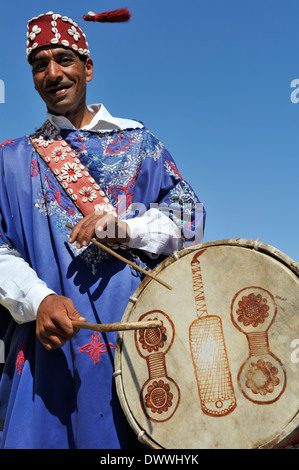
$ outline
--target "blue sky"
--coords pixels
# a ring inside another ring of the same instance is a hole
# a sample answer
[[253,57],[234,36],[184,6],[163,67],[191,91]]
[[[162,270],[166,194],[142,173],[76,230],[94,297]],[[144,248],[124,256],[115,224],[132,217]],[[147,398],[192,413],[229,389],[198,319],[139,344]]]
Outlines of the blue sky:
[[[290,84],[297,79],[299,84],[299,2],[294,0],[184,0],[117,0],[90,1],[87,6],[77,0],[47,1],[30,0],[18,3],[15,9],[10,2],[1,5],[0,32],[1,41],[0,84],[4,84],[5,103],[0,103],[0,141],[21,136],[40,126],[45,119],[46,108],[33,87],[30,68],[25,59],[27,19],[51,11],[75,18],[86,33],[95,67],[94,79],[88,86],[88,103],[103,102],[112,115],[141,120],[169,149],[180,171],[204,203],[207,213],[205,241],[239,238],[256,239],[275,247],[299,262],[298,234],[299,230],[298,211],[298,117],[299,107],[296,90]],[[90,10],[97,13],[126,6],[131,10],[132,18],[128,24],[108,25],[87,23],[79,19]]]

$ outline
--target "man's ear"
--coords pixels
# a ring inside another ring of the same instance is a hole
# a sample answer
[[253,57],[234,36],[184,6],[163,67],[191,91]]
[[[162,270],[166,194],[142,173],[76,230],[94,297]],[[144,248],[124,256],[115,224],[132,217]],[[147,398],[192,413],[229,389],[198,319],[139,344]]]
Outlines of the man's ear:
[[92,80],[93,76],[93,62],[91,58],[87,58],[85,64],[86,81],[89,82]]

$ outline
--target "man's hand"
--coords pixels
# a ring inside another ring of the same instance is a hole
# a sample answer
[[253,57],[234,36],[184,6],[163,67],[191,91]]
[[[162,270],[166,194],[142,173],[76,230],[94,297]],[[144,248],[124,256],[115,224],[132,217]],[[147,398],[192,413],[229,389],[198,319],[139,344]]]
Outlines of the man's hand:
[[74,243],[75,241],[78,249],[89,244],[91,239],[96,236],[102,243],[127,243],[130,239],[129,225],[112,214],[104,212],[101,216],[95,212],[92,212],[77,223],[70,234],[69,243]]
[[76,309],[71,299],[60,295],[50,294],[41,303],[38,309],[36,320],[36,335],[47,350],[52,350],[62,346],[80,330],[73,326],[71,320],[84,321],[85,320]]

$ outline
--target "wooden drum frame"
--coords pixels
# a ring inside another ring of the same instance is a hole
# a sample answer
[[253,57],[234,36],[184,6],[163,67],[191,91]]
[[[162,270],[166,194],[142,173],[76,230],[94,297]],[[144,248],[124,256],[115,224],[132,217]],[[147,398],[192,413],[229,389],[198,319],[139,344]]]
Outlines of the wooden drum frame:
[[293,346],[299,336],[299,268],[297,263],[275,248],[255,240],[232,239],[206,243],[174,253],[152,271],[154,275],[168,283],[172,290],[166,288],[152,278],[146,278],[131,297],[123,317],[122,322],[162,320],[162,328],[119,332],[115,354],[115,378],[117,393],[126,418],[141,442],[154,449],[245,449],[285,447],[299,440],[299,363]]

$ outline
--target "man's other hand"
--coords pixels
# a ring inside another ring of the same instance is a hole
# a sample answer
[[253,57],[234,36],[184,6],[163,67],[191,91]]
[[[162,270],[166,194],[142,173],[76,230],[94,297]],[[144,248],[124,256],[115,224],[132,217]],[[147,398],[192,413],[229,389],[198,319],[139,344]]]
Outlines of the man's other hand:
[[66,297],[54,294],[50,294],[41,303],[38,309],[36,320],[36,335],[47,350],[52,350],[62,346],[80,330],[78,328],[74,327],[71,320],[86,321],[76,309],[71,299]]
[[130,233],[128,224],[111,214],[105,212],[100,215],[95,212],[92,212],[77,223],[70,234],[69,243],[74,243],[75,241],[78,249],[89,244],[92,238],[97,237],[97,239],[104,243],[127,243],[130,239]]

